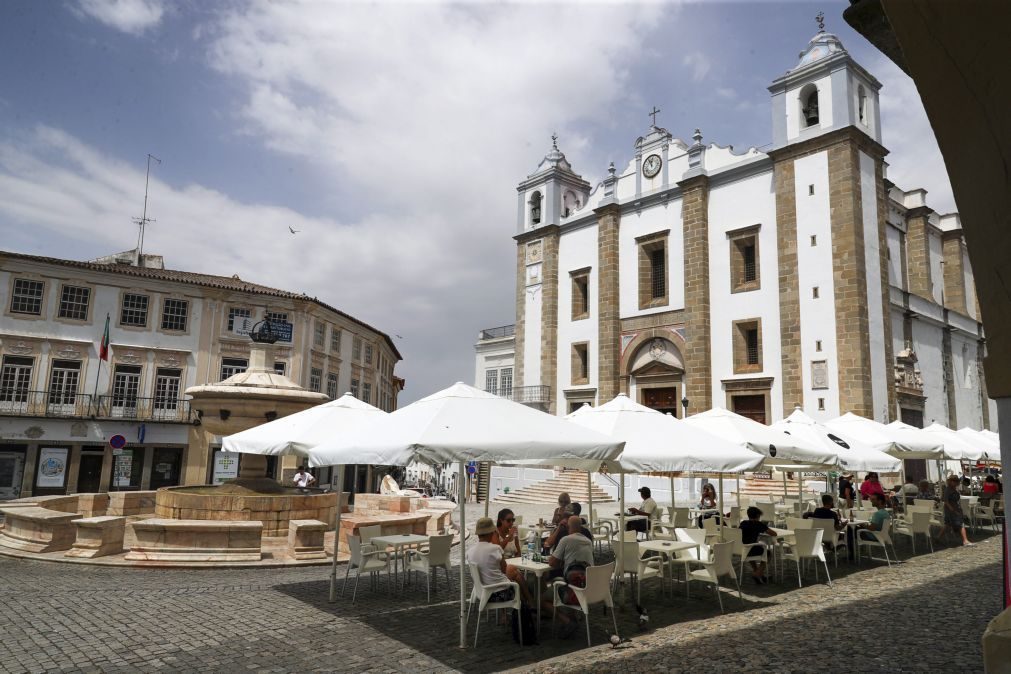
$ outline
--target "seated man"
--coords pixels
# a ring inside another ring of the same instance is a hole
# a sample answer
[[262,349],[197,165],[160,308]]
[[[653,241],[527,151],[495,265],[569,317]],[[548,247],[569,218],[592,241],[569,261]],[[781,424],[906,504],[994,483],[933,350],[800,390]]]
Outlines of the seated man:
[[[585,585],[585,572],[587,567],[592,566],[594,562],[592,541],[580,533],[582,526],[579,516],[571,516],[567,523],[568,529],[577,533],[570,533],[560,540],[548,559],[548,563],[552,568],[553,577],[556,571],[560,571],[560,576],[568,583],[578,586]],[[562,637],[570,637],[577,623],[563,612],[559,612],[558,617],[563,624]],[[548,611],[553,610],[553,600],[546,598],[542,600],[542,609]]]
[[[488,585],[511,581],[518,583],[522,600],[526,605],[535,605],[520,571],[506,565],[502,547],[492,542],[492,537],[496,530],[495,523],[491,518],[479,518],[474,531],[480,541],[467,549],[467,562],[477,565],[482,584]],[[497,591],[492,595],[490,601],[508,601],[514,598],[514,589],[510,587]]]
[[846,523],[834,509],[834,499],[830,494],[825,494],[821,496],[822,505],[810,513],[805,513],[803,518],[828,519],[834,520],[834,527],[836,531],[840,531],[845,528]]
[[877,509],[872,516],[869,524],[862,526],[858,531],[858,536],[866,540],[870,540],[876,538],[867,532],[872,531],[881,531],[892,516],[886,509],[886,498],[881,494],[875,493],[871,495],[871,503]]
[[638,508],[633,507],[629,508],[629,512],[633,515],[639,515],[646,516],[647,520],[639,520],[626,523],[626,530],[630,531],[645,532],[649,531],[650,525],[650,520],[659,513],[657,503],[651,497],[651,491],[649,487],[642,487],[638,490],[643,500]]
[[[569,522],[572,518],[570,517],[560,523],[544,542],[543,547],[543,554],[549,554],[555,548],[559,541],[570,533]],[[592,543],[593,535],[580,516],[581,512],[581,505],[577,502],[573,502],[571,505],[573,513],[580,521],[581,527],[575,531],[587,537]]]

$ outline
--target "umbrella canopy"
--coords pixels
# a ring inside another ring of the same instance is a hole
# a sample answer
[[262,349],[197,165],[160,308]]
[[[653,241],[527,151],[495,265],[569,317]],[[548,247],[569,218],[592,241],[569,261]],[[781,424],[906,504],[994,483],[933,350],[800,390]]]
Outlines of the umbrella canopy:
[[880,448],[884,452],[903,459],[945,459],[943,443],[933,436],[923,436],[900,426],[890,426],[849,412],[826,423],[825,426],[834,431],[841,431],[866,444]]
[[985,429],[979,432],[983,434],[983,435],[989,438],[995,442],[999,445],[1000,441],[999,438],[999,434],[988,429]]
[[486,461],[499,463],[534,462],[593,470],[620,455],[623,442],[577,427],[559,418],[461,383],[452,386],[361,426],[346,434],[331,438],[310,450],[309,459],[312,466],[360,464],[406,465],[415,460],[432,464],[462,461]]
[[989,437],[980,431],[965,427],[956,432],[960,435],[964,437],[972,444],[984,452],[985,458],[996,461],[1001,461],[1000,446],[998,441],[994,440]]
[[893,429],[904,434],[922,438],[926,440],[932,440],[942,445],[942,455],[933,457],[919,457],[902,455],[902,458],[933,458],[945,460],[958,460],[962,454],[961,444],[960,446],[949,449],[950,442],[946,442],[945,439],[934,434],[927,433],[924,429],[913,426],[900,421],[895,421],[885,425],[889,429]]
[[585,406],[565,417],[574,426],[587,428],[617,440],[625,440],[624,450],[618,459],[620,470],[637,473],[690,471],[703,472],[737,472],[754,469],[762,462],[762,455],[668,415],[661,413],[630,400],[625,394],[620,394],[612,400],[598,407]]
[[945,453],[949,460],[969,460],[974,461],[982,458],[984,454],[983,450],[970,441],[964,436],[936,422],[924,428],[923,432],[936,436],[942,441],[945,447]]
[[843,432],[827,428],[797,408],[786,419],[773,423],[770,427],[792,435],[796,435],[809,442],[816,442],[829,449],[834,448],[837,453],[839,466],[848,470],[866,472],[895,472],[899,470],[901,462],[872,445],[867,444]]
[[722,408],[714,408],[708,411],[699,413],[685,419],[685,423],[718,436],[737,445],[762,454],[765,458],[764,465],[776,466],[780,465],[820,467],[829,467],[837,465],[837,452],[835,447],[830,448],[818,443],[810,442],[796,435],[790,435],[743,416]]
[[386,416],[385,412],[346,393],[339,398],[223,438],[223,449],[227,451],[275,456],[289,454],[307,457],[310,449],[340,433],[348,432],[377,418]]

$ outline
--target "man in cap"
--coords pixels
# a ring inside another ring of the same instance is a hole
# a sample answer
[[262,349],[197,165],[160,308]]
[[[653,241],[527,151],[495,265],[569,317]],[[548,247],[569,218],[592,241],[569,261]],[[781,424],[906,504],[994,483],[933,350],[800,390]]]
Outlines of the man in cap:
[[641,487],[638,491],[643,499],[639,507],[635,507],[629,508],[629,512],[633,515],[639,515],[646,516],[647,520],[638,520],[626,523],[626,530],[634,530],[640,532],[648,532],[650,521],[658,511],[658,506],[655,500],[651,496],[651,491],[649,487]]
[[[477,565],[482,584],[487,585],[517,581],[524,604],[530,605],[534,604],[528,589],[520,574],[512,568],[514,578],[511,578],[504,557],[502,547],[492,542],[492,536],[496,530],[495,522],[491,518],[483,517],[476,522],[475,531],[479,541],[467,549],[467,563]],[[514,598],[514,588],[510,586],[495,592],[490,598],[491,602],[508,601]]]

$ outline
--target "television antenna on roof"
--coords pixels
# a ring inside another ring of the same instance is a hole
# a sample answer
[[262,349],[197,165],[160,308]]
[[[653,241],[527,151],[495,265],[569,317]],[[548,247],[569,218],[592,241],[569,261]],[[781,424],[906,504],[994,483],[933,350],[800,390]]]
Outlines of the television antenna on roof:
[[149,153],[147,155],[147,170],[145,184],[145,191],[143,213],[141,217],[132,219],[139,227],[137,250],[137,265],[141,267],[142,263],[143,248],[145,229],[147,223],[156,222],[155,219],[148,218],[146,214],[147,208],[151,160],[153,159],[160,165],[163,161]]

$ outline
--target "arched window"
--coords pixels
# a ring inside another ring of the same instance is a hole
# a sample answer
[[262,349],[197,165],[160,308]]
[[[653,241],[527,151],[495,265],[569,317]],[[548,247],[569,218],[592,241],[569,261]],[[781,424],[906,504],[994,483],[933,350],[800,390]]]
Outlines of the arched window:
[[571,213],[579,208],[579,202],[574,192],[568,189],[563,196],[563,217],[568,217]]
[[800,98],[803,126],[808,127],[819,125],[819,106],[818,91],[814,84],[808,84],[800,91]]
[[535,191],[531,196],[529,204],[530,204],[531,223],[534,225],[540,224],[541,220],[541,208],[542,196],[539,191]]
[[858,118],[861,124],[867,125],[867,100],[865,91],[862,85],[858,87]]

